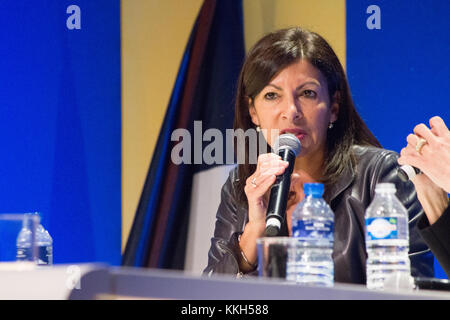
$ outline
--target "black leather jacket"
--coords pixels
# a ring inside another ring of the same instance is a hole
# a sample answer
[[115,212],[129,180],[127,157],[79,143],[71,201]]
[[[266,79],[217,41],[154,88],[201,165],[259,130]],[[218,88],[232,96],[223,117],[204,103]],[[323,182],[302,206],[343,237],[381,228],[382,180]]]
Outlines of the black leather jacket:
[[[335,214],[334,247],[333,254],[335,282],[366,284],[366,261],[367,257],[365,245],[364,220],[364,213],[374,197],[375,185],[380,182],[390,182],[395,184],[397,189],[396,195],[406,208],[409,214],[410,255],[412,276],[425,276],[430,277],[434,276],[433,263],[433,256],[429,249],[420,236],[416,226],[417,221],[424,212],[418,200],[412,182],[403,183],[397,176],[397,160],[398,156],[395,152],[373,147],[354,146],[353,150],[357,160],[357,164],[354,170],[349,167],[340,180],[325,191],[324,198]],[[241,257],[238,239],[248,221],[248,214],[247,207],[237,205],[236,189],[234,185],[238,178],[237,168],[231,171],[228,179],[222,188],[221,195],[221,202],[217,212],[215,229],[208,256],[208,264],[203,273],[210,276],[215,273],[240,274],[239,266]]]

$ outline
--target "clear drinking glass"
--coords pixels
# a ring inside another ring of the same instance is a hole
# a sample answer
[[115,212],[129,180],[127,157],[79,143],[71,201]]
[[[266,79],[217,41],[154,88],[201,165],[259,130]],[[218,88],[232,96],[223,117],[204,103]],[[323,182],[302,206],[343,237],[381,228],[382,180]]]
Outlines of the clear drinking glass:
[[257,239],[258,257],[258,273],[260,277],[275,278],[280,278],[295,282],[295,263],[300,245],[298,239],[291,237],[263,237]]

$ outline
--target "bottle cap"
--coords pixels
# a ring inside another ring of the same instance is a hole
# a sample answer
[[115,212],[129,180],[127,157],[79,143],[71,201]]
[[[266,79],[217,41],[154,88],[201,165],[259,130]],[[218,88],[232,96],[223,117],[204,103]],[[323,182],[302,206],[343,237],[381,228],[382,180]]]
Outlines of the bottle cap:
[[305,183],[304,186],[304,190],[305,196],[322,197],[322,196],[324,192],[324,185],[321,183]]
[[378,183],[375,188],[375,192],[383,192],[394,193],[396,192],[396,188],[394,183]]
[[28,212],[23,214],[22,226],[28,228],[32,227],[34,224],[36,228],[37,228],[41,221],[40,216],[38,212]]

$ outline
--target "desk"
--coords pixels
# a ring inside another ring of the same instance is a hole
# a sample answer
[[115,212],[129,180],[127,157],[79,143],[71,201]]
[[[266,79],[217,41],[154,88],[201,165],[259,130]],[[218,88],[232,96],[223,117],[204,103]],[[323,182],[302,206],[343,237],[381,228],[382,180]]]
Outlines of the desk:
[[305,287],[279,280],[255,278],[237,279],[222,275],[210,278],[189,274],[179,271],[148,269],[111,267],[104,265],[88,264],[78,265],[59,265],[51,267],[32,268],[19,270],[15,269],[0,270],[0,299],[48,299],[52,300],[67,299],[174,299],[197,300],[309,300],[313,299],[346,300],[375,300],[379,299],[388,300],[393,299],[397,300],[450,299],[450,292],[422,290],[410,291],[372,291],[367,289],[362,285],[357,285],[336,283],[333,288]]
[[149,298],[179,299],[200,300],[304,300],[319,299],[342,300],[360,300],[393,299],[397,300],[450,299],[450,292],[422,290],[408,291],[385,291],[381,292],[369,290],[363,285],[346,284],[336,283],[334,288],[306,287],[280,280],[256,278],[237,279],[225,276],[217,276],[210,278],[191,275],[176,271],[131,269],[122,268],[109,270],[115,284],[113,285],[116,295]]

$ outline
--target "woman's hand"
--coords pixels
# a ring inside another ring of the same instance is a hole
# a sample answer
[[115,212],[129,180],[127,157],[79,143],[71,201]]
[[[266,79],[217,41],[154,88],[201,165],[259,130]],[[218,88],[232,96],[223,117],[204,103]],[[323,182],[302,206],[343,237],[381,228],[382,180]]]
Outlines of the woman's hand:
[[[450,134],[449,130],[442,119],[436,116],[430,119],[430,129],[424,124],[417,125],[414,129],[414,134],[408,135],[407,139],[408,145],[401,150],[401,156],[398,160],[399,165],[408,164],[420,169],[424,173],[438,186],[450,194]],[[420,138],[426,139],[426,142],[421,149],[417,152],[416,147]]]
[[261,223],[265,225],[265,220],[268,203],[269,193],[270,188],[276,180],[276,176],[282,174],[289,165],[288,161],[283,161],[280,156],[272,153],[264,154],[259,156],[256,171],[247,179],[244,191],[248,199],[249,213],[249,223]]
[[248,200],[248,206],[249,222],[247,223],[241,236],[239,244],[246,261],[240,264],[247,267],[240,271],[247,272],[252,271],[252,265],[256,265],[257,255],[256,239],[264,235],[265,225],[265,220],[268,203],[269,193],[270,188],[276,180],[276,176],[282,174],[288,166],[288,162],[281,160],[281,156],[271,153],[259,155],[256,171],[247,179],[244,191]]

